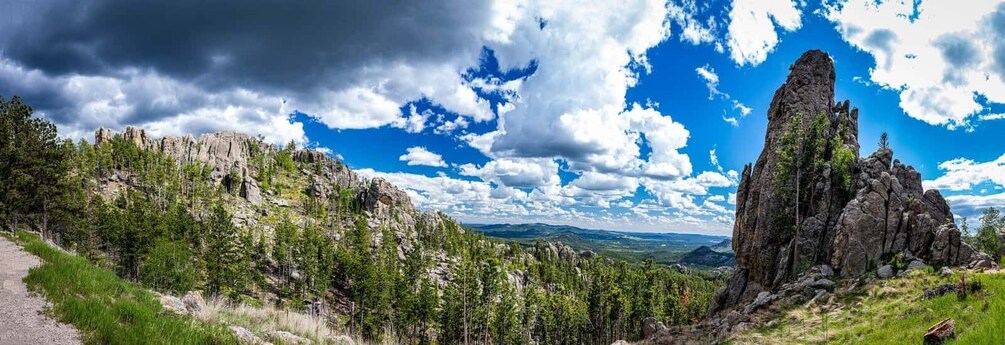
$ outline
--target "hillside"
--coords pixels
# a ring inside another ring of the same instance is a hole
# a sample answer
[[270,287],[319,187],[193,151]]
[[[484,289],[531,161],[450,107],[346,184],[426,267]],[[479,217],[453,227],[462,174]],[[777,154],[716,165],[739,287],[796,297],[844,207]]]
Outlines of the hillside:
[[[142,129],[129,127],[120,133],[99,129],[93,143],[60,141],[52,124],[31,117],[31,109],[16,98],[3,104],[3,121],[13,125],[0,128],[0,152],[11,165],[1,166],[13,182],[0,188],[0,224],[5,230],[36,230],[49,241],[126,281],[164,294],[165,307],[172,306],[170,295],[187,297],[198,290],[209,300],[222,301],[222,310],[206,317],[209,322],[232,325],[250,322],[249,315],[290,315],[301,312],[319,320],[326,334],[347,334],[367,342],[458,344],[468,342],[579,344],[642,339],[644,322],[678,326],[702,318],[714,291],[725,284],[722,275],[686,274],[661,266],[633,264],[596,255],[582,255],[565,245],[551,242],[529,247],[504,243],[465,228],[444,214],[416,209],[405,192],[383,180],[362,178],[337,159],[292,143],[280,148],[241,133],[223,132],[192,136],[153,138]],[[264,338],[277,330],[271,323],[255,323],[250,335]],[[85,329],[87,320],[56,313],[61,320]]]
[[[997,270],[977,273],[927,270],[914,270],[894,279],[875,281],[860,287],[845,286],[837,289],[832,297],[805,304],[779,307],[756,316],[768,319],[762,325],[738,333],[731,338],[732,342],[744,344],[799,344],[810,343],[833,344],[920,344],[928,328],[948,318],[955,320],[955,337],[948,342],[955,344],[1000,344],[1005,332],[1001,327],[1005,320],[1005,273]],[[962,282],[966,283],[961,291],[956,287]],[[940,285],[950,287],[940,290]]]
[[534,223],[530,224],[465,224],[469,227],[490,237],[517,242],[525,246],[531,246],[538,242],[560,242],[569,246],[578,251],[588,251],[631,262],[642,262],[646,260],[652,260],[657,263],[666,265],[676,263],[685,254],[701,246],[711,246],[729,241],[728,237],[692,234],[627,232],[578,228],[572,226]]
[[701,246],[687,253],[678,260],[678,263],[691,267],[698,267],[713,268],[725,266],[733,266],[736,264],[735,255],[730,252],[719,252],[714,250],[707,246]]

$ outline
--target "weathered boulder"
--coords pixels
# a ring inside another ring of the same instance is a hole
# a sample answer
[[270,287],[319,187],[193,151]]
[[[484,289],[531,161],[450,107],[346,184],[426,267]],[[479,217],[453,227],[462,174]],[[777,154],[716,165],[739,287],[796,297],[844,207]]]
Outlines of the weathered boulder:
[[205,306],[205,301],[200,291],[188,291],[181,299],[189,313],[194,314],[200,312]]
[[893,271],[893,267],[890,265],[886,265],[879,267],[877,270],[877,276],[882,279],[887,279],[892,277],[894,273]]
[[644,338],[649,338],[655,335],[660,332],[666,331],[667,327],[661,322],[652,317],[648,317],[643,320],[642,330]]
[[823,278],[825,279],[820,279],[813,282],[810,286],[816,288],[828,290],[833,290],[836,285],[836,283],[829,279],[827,279]]
[[267,343],[247,329],[243,327],[237,326],[232,326],[227,327],[230,331],[235,337],[240,344],[251,345],[260,345]]
[[271,340],[284,344],[294,345],[299,344],[310,344],[313,342],[311,340],[294,334],[286,331],[271,331],[266,333],[266,337]]
[[185,303],[180,299],[176,297],[169,295],[162,294],[154,292],[155,295],[158,299],[164,310],[173,313],[177,314],[184,315],[188,313]]
[[355,345],[355,341],[350,336],[346,335],[338,335],[336,336],[330,337],[327,339],[329,344],[340,345]]
[[923,269],[926,267],[925,263],[920,260],[913,260],[907,265],[906,270],[916,270]]
[[242,182],[240,193],[241,196],[251,203],[256,206],[261,205],[262,199],[261,195],[261,191],[255,179],[246,174]]

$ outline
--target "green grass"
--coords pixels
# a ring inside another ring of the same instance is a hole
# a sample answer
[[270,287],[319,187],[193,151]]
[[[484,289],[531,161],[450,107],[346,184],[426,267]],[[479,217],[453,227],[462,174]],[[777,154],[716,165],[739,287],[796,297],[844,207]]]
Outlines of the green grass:
[[24,280],[30,290],[43,294],[51,303],[50,313],[61,321],[74,325],[81,332],[82,340],[88,344],[229,344],[237,342],[222,326],[210,325],[182,316],[173,315],[163,309],[153,294],[133,283],[121,279],[109,270],[96,267],[84,258],[65,253],[44,243],[35,235],[19,231],[16,239],[27,251],[37,256],[43,261],[42,265],[31,269],[28,276]]
[[733,343],[745,343],[886,344],[919,344],[928,328],[947,318],[952,318],[956,321],[955,336],[948,344],[1000,344],[1005,335],[1005,272],[966,273],[968,281],[978,279],[983,285],[983,290],[969,295],[966,300],[959,300],[954,292],[936,298],[924,300],[920,298],[924,290],[945,283],[959,281],[961,272],[948,277],[938,277],[929,272],[916,271],[905,277],[893,279],[868,286],[862,291],[837,294],[838,302],[825,306],[798,306],[788,310],[778,317],[779,323],[771,327],[758,328],[732,338]]

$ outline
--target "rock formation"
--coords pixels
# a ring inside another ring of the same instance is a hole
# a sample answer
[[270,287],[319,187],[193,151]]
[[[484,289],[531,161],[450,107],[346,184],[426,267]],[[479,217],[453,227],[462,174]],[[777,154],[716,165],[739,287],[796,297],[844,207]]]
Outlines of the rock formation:
[[962,243],[947,202],[937,190],[923,190],[919,172],[893,159],[893,151],[884,144],[865,159],[858,157],[858,108],[850,108],[849,101],[834,103],[835,68],[833,60],[823,51],[812,50],[803,54],[791,67],[786,81],[775,93],[768,112],[768,126],[763,150],[754,165],[745,166],[737,192],[736,217],[733,232],[733,248],[736,254],[737,267],[727,287],[717,294],[710,307],[712,313],[754,299],[759,293],[777,290],[813,268],[828,264],[839,277],[854,277],[873,272],[896,255],[914,258],[936,265],[988,265],[985,255]]
[[[259,155],[275,155],[277,148],[258,139],[239,132],[219,132],[203,134],[197,139],[190,135],[182,136],[167,136],[157,139],[147,135],[144,129],[128,126],[122,133],[116,134],[108,129],[98,129],[95,134],[95,146],[110,142],[116,135],[142,149],[159,152],[172,158],[178,164],[195,163],[204,164],[212,169],[209,177],[216,183],[225,185],[254,206],[260,206],[267,201],[275,205],[286,206],[300,201],[282,199],[269,195],[259,185],[258,172],[253,161]],[[358,203],[368,215],[370,229],[385,225],[398,236],[400,256],[409,251],[416,236],[414,227],[418,221],[437,227],[441,219],[437,214],[430,212],[420,212],[415,208],[407,194],[383,179],[377,178],[367,181],[341,162],[311,148],[292,151],[292,159],[304,167],[300,172],[309,178],[306,193],[321,200],[347,197],[349,201]],[[235,207],[234,215],[241,224],[252,218],[252,207]],[[112,175],[108,179],[117,181],[104,181],[107,191],[114,194],[116,183],[130,180],[127,176]],[[351,225],[352,219],[346,219],[346,226]],[[379,232],[375,240],[380,241]]]

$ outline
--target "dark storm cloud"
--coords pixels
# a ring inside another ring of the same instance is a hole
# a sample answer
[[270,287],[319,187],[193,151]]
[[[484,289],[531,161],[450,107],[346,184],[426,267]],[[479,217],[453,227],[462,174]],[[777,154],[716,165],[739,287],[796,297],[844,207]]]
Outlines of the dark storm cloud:
[[367,67],[399,62],[417,63],[449,61],[478,55],[480,47],[470,43],[479,41],[485,23],[490,22],[488,2],[416,1],[270,1],[266,0],[234,1],[204,1],[186,0],[164,1],[108,0],[85,1],[68,0],[38,3],[37,11],[20,19],[4,39],[4,55],[28,68],[40,70],[51,76],[74,74],[103,75],[129,68],[147,69],[212,90],[237,86],[267,91],[302,91],[337,88],[359,81]]

